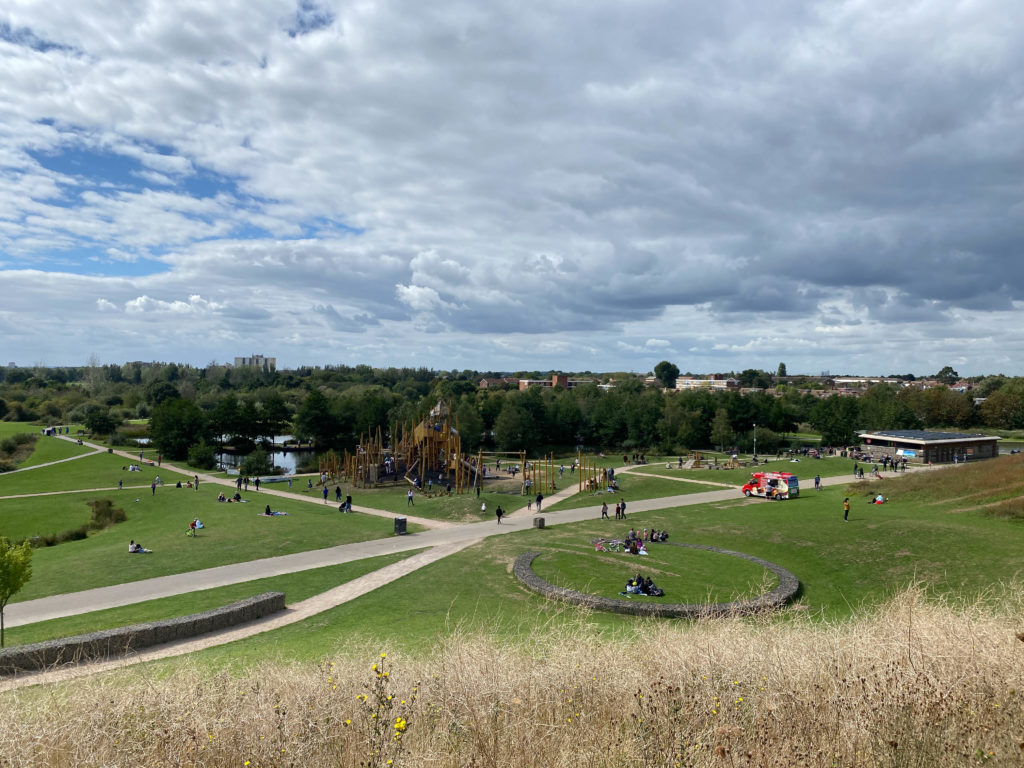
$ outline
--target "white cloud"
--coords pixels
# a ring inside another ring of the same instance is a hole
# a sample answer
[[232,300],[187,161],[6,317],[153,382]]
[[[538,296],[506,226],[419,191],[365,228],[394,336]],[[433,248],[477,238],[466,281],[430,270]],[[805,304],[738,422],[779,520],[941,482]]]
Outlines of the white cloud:
[[[685,349],[677,364],[698,372],[786,364],[790,370],[933,371],[955,358],[962,373],[1006,366],[1017,304],[1024,300],[1022,205],[1024,22],[1008,0],[941,6],[882,2],[756,6],[731,0],[711,5],[588,3],[529,8],[504,0],[477,6],[440,1],[429,7],[393,0],[325,7],[270,1],[110,7],[102,0],[59,0],[8,8],[8,23],[47,44],[0,43],[5,113],[0,140],[0,280],[30,294],[13,300],[30,332],[11,354],[33,360],[41,346],[55,362],[115,337],[122,355],[146,358],[154,341],[198,363],[232,357],[234,344],[265,347],[286,365],[318,360],[325,349],[349,362],[490,368],[644,369]],[[37,318],[51,295],[66,296],[62,309],[80,334],[51,334]],[[89,150],[125,161],[127,172],[89,166]],[[86,153],[78,167],[58,165],[71,148]],[[175,316],[174,329],[155,320]]]

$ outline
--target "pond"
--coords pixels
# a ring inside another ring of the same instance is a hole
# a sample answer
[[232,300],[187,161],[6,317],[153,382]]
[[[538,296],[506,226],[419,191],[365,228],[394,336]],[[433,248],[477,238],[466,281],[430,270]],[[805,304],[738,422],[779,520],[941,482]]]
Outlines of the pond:
[[[315,452],[307,450],[299,451],[276,451],[269,453],[273,466],[283,469],[285,474],[294,474],[298,465],[302,464],[311,460],[315,457]],[[217,453],[218,465],[230,473],[237,470],[246,457],[242,454],[226,453]]]

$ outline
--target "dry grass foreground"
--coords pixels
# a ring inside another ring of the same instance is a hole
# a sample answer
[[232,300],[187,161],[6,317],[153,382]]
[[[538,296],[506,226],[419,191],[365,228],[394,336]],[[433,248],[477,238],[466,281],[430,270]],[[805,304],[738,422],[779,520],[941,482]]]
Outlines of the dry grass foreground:
[[788,620],[714,620],[690,624],[650,622],[636,634],[598,641],[580,625],[509,648],[485,634],[458,634],[427,659],[382,658],[387,649],[345,648],[319,666],[266,665],[240,673],[213,673],[190,661],[167,676],[142,669],[57,686],[18,690],[1,697],[4,726],[0,731],[0,766],[196,766],[242,768],[270,766],[586,766],[907,766],[1020,765],[1024,751],[1024,645],[1016,634],[1024,602],[1024,586],[1015,585],[987,602],[953,608],[926,600],[918,590],[909,590],[869,616],[829,627],[793,613]]

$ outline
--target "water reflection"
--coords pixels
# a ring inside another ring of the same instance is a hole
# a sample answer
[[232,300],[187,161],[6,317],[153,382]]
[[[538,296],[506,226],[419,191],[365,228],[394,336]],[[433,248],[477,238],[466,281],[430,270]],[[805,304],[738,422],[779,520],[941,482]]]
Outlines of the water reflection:
[[[299,451],[279,452],[275,451],[268,454],[273,465],[283,470],[285,474],[295,474],[297,466],[312,460],[315,456],[315,451]],[[231,473],[237,472],[237,469],[246,458],[244,454],[224,453],[217,453],[217,459],[220,467]]]

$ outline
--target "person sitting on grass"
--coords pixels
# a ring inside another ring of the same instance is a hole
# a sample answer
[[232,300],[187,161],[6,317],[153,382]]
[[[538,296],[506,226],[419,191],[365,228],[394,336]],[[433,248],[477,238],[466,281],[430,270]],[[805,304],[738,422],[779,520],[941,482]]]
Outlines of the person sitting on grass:
[[664,596],[664,591],[659,588],[653,583],[652,579],[649,576],[644,580],[643,593],[649,596]]
[[129,547],[129,553],[151,553],[152,551],[143,547],[142,545],[137,543],[131,539]]
[[236,491],[236,492],[233,497],[234,501],[237,502],[241,502],[242,498],[240,493]]
[[226,495],[222,492],[220,492],[217,498],[217,502],[225,502],[228,500],[227,499]]

